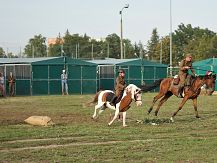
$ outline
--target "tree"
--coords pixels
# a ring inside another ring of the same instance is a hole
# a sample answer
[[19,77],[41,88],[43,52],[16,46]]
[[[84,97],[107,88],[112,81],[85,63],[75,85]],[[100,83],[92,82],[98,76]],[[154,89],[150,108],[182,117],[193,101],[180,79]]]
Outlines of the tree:
[[192,27],[191,24],[185,25],[183,23],[179,25],[177,30],[173,33],[173,43],[174,47],[172,48],[176,47],[173,54],[176,54],[176,58],[175,56],[174,60],[179,60],[184,57],[182,56],[186,53],[187,53],[191,52],[193,54],[195,54],[195,59],[198,60],[206,58],[208,53],[212,53],[212,51],[213,51],[211,47],[212,42],[211,40],[215,35],[216,37],[216,33],[207,29],[202,29],[198,27]]
[[157,30],[157,28],[154,28],[152,32],[152,35],[150,39],[147,44],[147,48],[149,57],[151,60],[155,60],[157,59],[158,51],[157,46],[159,42],[159,36]]
[[106,41],[109,45],[110,57],[115,58],[120,58],[120,38],[117,34],[113,33],[114,34],[111,34],[106,37]]
[[0,58],[3,58],[5,56],[5,52],[1,46],[0,48]]
[[135,54],[134,49],[134,48],[130,40],[128,39],[124,39],[123,42],[123,46],[124,44],[123,48],[124,50],[125,58],[134,58],[135,57],[134,52]]
[[43,57],[47,56],[46,48],[47,50],[46,42],[46,38],[44,37],[40,34],[39,35],[35,35],[34,38],[31,38],[28,43],[25,47],[24,52],[25,55],[27,55],[27,57]]

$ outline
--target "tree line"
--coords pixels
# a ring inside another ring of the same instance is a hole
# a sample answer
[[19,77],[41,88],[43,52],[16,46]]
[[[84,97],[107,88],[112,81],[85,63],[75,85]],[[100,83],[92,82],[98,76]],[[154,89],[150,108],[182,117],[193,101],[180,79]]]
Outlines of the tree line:
[[[30,38],[28,43],[25,47],[24,52],[25,57],[43,57],[66,56],[76,58],[90,59],[93,58],[104,58],[108,57],[113,58],[120,58],[120,37],[114,33],[107,36],[103,39],[98,40],[90,37],[86,34],[82,35],[76,34],[72,34],[67,30],[62,38],[59,34],[56,38],[56,43],[47,47],[46,41],[46,37],[44,37],[40,34]],[[178,64],[178,61],[180,61],[186,53],[190,53],[194,56],[194,60],[200,60],[212,57],[217,57],[217,37],[216,33],[206,28],[194,27],[190,24],[180,24],[177,28],[172,34],[172,42],[173,64],[174,66]],[[169,64],[170,48],[170,39],[169,35],[160,37],[158,33],[157,28],[154,28],[152,32],[151,37],[148,41],[146,45],[143,45],[141,41],[133,43],[128,39],[123,39],[123,51],[125,58],[134,58],[138,57],[166,64]],[[4,50],[0,46],[0,57],[3,57],[5,54]],[[14,55],[10,55],[10,57]]]

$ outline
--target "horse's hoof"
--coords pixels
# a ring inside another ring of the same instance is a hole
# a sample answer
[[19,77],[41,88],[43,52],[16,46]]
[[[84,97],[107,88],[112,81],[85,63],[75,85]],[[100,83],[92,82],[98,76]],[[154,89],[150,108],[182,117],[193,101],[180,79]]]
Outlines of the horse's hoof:
[[123,125],[123,127],[127,127],[129,125]]
[[152,110],[153,109],[149,109],[148,112],[148,114],[150,114]]
[[200,116],[196,116],[196,118],[202,118]]
[[173,124],[174,121],[173,116],[172,118],[171,116],[170,120]]
[[158,112],[155,112],[155,116],[159,115],[158,114]]

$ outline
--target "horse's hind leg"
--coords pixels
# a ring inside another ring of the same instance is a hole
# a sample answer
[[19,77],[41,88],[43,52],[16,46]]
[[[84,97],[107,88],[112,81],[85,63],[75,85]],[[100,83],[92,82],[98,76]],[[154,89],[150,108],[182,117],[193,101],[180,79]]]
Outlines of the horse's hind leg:
[[95,107],[95,110],[93,115],[92,118],[95,119],[98,117],[97,110],[101,108],[103,106],[101,106],[97,104]]
[[148,111],[148,115],[153,109],[154,105],[157,101],[158,100],[165,94],[161,92],[159,92],[158,95],[156,95],[153,99],[152,105],[151,106]]
[[200,118],[199,114],[198,116],[197,105],[197,98],[193,98],[195,99],[192,99],[194,107],[195,113],[196,118]]
[[157,116],[158,113],[160,108],[163,104],[164,103],[173,95],[172,92],[167,92],[166,94],[160,101],[155,112],[155,116]]

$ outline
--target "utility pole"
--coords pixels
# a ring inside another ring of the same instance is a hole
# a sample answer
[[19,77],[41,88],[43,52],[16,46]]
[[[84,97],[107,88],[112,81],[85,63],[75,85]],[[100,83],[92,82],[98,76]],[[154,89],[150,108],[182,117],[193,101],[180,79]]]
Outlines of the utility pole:
[[109,42],[107,45],[107,58],[109,58],[109,52],[110,54],[109,50],[110,46],[109,48]]
[[61,44],[61,58],[63,55],[63,44]]
[[32,45],[32,58],[36,57],[34,55],[35,52],[34,45]]
[[170,76],[172,76],[172,0],[170,0]]
[[19,58],[22,58],[22,50],[20,46],[20,53]]
[[122,13],[124,9],[125,8],[129,8],[129,4],[126,4],[119,13],[121,15],[120,26],[121,36],[120,40],[121,54],[121,59],[125,58],[123,56],[123,30],[122,17]]
[[76,46],[76,60],[78,58],[77,49],[77,43]]
[[161,38],[161,43],[160,56],[160,62],[162,65],[162,40]]
[[78,42],[77,48],[78,58],[80,58],[80,55],[79,52],[80,54],[79,49],[79,44]]
[[92,48],[91,55],[92,61],[94,59],[93,54],[93,47],[94,49],[93,44],[92,42]]

